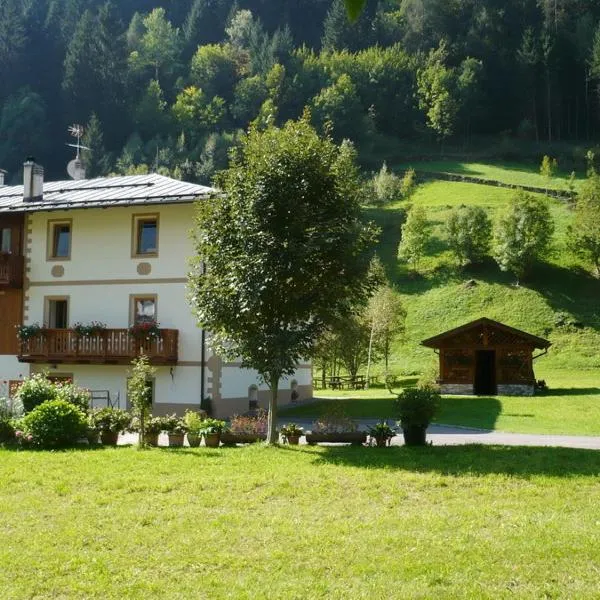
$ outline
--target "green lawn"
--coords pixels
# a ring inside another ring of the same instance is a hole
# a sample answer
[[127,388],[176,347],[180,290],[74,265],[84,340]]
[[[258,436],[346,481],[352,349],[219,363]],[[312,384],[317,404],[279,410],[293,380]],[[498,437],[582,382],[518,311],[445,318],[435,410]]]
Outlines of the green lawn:
[[[549,188],[563,190],[567,190],[570,173],[559,171],[555,177],[549,181],[539,173],[539,165],[512,163],[487,163],[452,161],[426,161],[399,165],[396,170],[401,171],[411,167],[418,171],[427,172],[438,172],[458,174],[487,180],[491,180],[512,185],[532,186],[544,189]],[[579,174],[579,178],[575,182],[576,189],[580,186],[582,174]]]
[[[600,373],[596,371],[546,371],[542,369],[537,372],[539,378],[545,378],[551,389],[547,394],[530,397],[470,397],[450,396],[444,397],[440,413],[435,421],[440,423],[466,426],[511,432],[583,435],[600,435]],[[282,416],[292,418],[315,418],[327,411],[332,402],[341,404],[348,415],[354,418],[394,418],[393,396],[386,390],[379,388],[365,392],[318,390],[314,394],[321,399],[317,402],[284,410]]]
[[238,449],[156,450],[141,452],[129,448],[45,453],[0,451],[0,588],[3,598],[117,599],[128,598],[287,598],[457,598],[597,598],[600,594],[598,566],[600,535],[600,452],[544,448],[460,447],[414,449],[339,448],[267,448],[258,446]]

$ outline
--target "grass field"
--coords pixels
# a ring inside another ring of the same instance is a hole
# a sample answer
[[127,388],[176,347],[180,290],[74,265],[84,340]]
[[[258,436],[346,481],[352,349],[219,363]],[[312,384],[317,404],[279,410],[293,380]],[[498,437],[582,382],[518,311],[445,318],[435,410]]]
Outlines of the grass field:
[[130,448],[45,453],[0,451],[0,587],[3,599],[250,598],[353,598],[597,598],[600,594],[598,567],[600,535],[600,453],[573,449],[473,447],[411,449],[339,448],[267,448],[259,446],[235,449],[153,450],[142,452]]
[[[399,165],[396,170],[403,171],[410,167],[423,172],[440,172],[457,174],[514,185],[538,187],[542,189],[550,189],[567,190],[570,173],[558,171],[556,175],[549,181],[539,173],[539,165],[511,163],[487,163],[452,161],[426,161]],[[583,174],[576,174],[575,189],[579,187]]]
[[[597,371],[570,372],[566,371],[541,372],[537,375],[545,377],[551,389],[548,393],[532,397],[472,397],[444,396],[440,412],[434,422],[511,432],[527,433],[586,435],[600,435],[600,376]],[[367,418],[395,419],[393,402],[395,397],[382,387],[365,391],[316,390],[315,394],[320,400],[314,403],[282,410],[281,416],[287,418],[316,418],[327,411],[333,403],[341,405],[348,416],[356,419]]]

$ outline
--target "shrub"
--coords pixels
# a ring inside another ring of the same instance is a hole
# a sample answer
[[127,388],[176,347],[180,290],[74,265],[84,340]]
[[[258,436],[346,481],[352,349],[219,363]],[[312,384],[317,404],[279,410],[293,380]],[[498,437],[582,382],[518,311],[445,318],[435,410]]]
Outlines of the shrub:
[[405,389],[401,395],[396,399],[395,404],[400,423],[403,428],[418,427],[427,427],[439,409],[441,398],[440,394],[435,390],[428,387],[421,388],[411,388]]
[[450,248],[461,266],[470,263],[481,262],[490,250],[492,235],[492,224],[484,209],[476,206],[462,206],[452,211],[446,223],[446,230]]
[[220,433],[224,431],[226,427],[225,421],[210,418],[203,420],[199,433],[205,436],[211,434]]
[[15,440],[15,429],[12,420],[6,417],[0,417],[0,444],[10,443]]
[[16,418],[20,418],[23,414],[23,405],[20,399],[16,396],[12,398],[8,398],[0,397],[0,418],[12,419]]
[[91,412],[90,420],[93,427],[100,431],[106,431],[114,433],[118,433],[126,429],[129,425],[131,421],[131,415],[126,411],[114,408],[108,407]]
[[22,404],[25,412],[27,413],[31,411],[36,407],[47,401],[56,399],[56,387],[47,379],[46,375],[42,373],[37,373],[25,379],[19,388],[16,395]]
[[233,433],[257,435],[261,435],[267,433],[267,411],[260,409],[256,416],[247,416],[233,415],[231,419],[230,430]]
[[72,404],[87,414],[90,405],[91,395],[88,390],[78,387],[70,383],[58,383],[54,384],[56,399],[60,399]]
[[22,419],[22,423],[25,433],[32,436],[32,441],[35,445],[45,448],[52,448],[70,446],[77,442],[87,431],[86,415],[80,409],[65,400],[57,399],[44,402],[37,406]]
[[334,404],[326,411],[320,419],[313,424],[312,431],[314,433],[344,433],[357,431],[358,427],[357,423],[346,415],[342,407]]
[[195,435],[199,435],[202,428],[203,422],[206,417],[204,411],[200,412],[192,411],[188,410],[184,415],[183,420],[188,432]]

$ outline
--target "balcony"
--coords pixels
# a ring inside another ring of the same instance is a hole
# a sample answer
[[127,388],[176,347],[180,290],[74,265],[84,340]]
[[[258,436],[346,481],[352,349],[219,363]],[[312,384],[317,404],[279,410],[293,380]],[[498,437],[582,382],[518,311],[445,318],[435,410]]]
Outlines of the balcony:
[[81,335],[71,329],[46,329],[41,333],[31,338],[19,341],[19,349],[18,360],[22,362],[36,363],[103,364],[128,364],[142,353],[146,355],[154,365],[169,365],[176,364],[178,360],[178,330],[160,328],[158,337],[150,337],[142,339],[132,337],[127,329],[107,329],[95,335]]
[[23,285],[24,257],[19,255],[4,253],[0,253],[0,288],[8,288],[21,289]]

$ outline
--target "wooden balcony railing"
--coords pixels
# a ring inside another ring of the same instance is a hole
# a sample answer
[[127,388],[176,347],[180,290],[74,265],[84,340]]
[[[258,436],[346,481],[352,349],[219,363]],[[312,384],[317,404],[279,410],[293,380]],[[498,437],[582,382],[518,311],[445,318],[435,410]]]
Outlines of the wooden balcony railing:
[[19,361],[31,363],[129,364],[132,360],[143,353],[149,358],[151,363],[157,365],[166,365],[178,363],[178,330],[160,329],[160,336],[141,339],[132,337],[127,329],[107,329],[100,333],[92,335],[81,335],[71,329],[45,329],[42,333],[28,339],[19,341]]
[[24,257],[19,255],[0,253],[0,288],[5,287],[18,289],[22,289],[23,283]]

